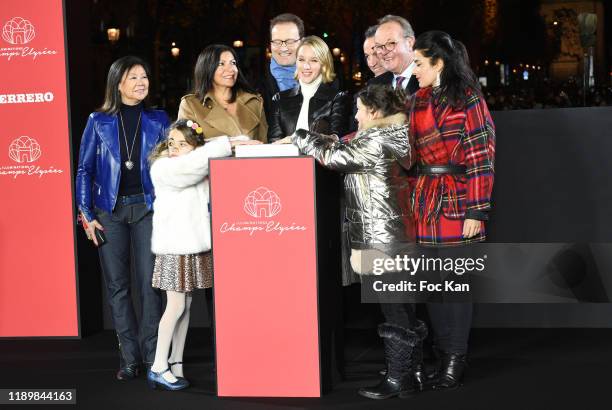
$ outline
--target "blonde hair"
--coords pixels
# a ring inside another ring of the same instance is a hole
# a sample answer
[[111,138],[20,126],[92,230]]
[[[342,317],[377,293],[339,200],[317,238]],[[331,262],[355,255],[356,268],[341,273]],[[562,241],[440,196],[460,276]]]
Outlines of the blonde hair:
[[[311,47],[315,56],[321,62],[321,69],[322,83],[330,83],[335,79],[336,75],[334,69],[333,56],[327,44],[318,36],[308,36],[303,39],[295,54],[299,54],[300,49],[306,45]],[[298,79],[297,68],[294,78]]]

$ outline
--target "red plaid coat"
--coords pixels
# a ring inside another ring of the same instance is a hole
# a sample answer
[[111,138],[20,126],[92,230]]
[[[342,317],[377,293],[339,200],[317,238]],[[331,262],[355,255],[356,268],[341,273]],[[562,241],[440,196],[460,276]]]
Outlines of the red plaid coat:
[[[410,127],[418,164],[437,165],[465,165],[467,170],[465,175],[420,176],[413,181],[412,207],[416,221],[418,243],[428,246],[452,246],[481,241],[485,239],[484,221],[488,219],[487,214],[491,207],[491,197],[494,175],[495,137],[494,125],[485,101],[476,93],[470,93],[464,109],[458,110],[452,109],[445,96],[434,93],[431,88],[424,88],[416,92],[408,101],[410,112]],[[481,233],[472,238],[462,238],[463,219],[475,219],[481,221]]]

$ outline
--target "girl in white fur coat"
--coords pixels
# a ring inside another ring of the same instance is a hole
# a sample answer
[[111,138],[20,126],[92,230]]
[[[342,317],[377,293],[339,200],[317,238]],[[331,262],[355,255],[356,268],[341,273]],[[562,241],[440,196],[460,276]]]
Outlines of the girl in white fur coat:
[[[192,298],[190,291],[212,286],[212,279],[206,276],[205,266],[210,258],[211,238],[209,217],[208,158],[231,156],[233,145],[251,143],[247,141],[232,142],[225,136],[216,138],[205,143],[201,127],[192,121],[179,120],[169,127],[167,140],[156,148],[151,157],[151,176],[155,191],[152,243],[152,251],[156,256],[153,278],[153,287],[166,290],[167,304],[159,325],[155,360],[147,376],[149,386],[154,389],[158,387],[168,390],[178,390],[186,388],[189,384],[183,376],[182,358],[189,321],[189,311]],[[172,343],[172,353],[169,361],[169,350]]]

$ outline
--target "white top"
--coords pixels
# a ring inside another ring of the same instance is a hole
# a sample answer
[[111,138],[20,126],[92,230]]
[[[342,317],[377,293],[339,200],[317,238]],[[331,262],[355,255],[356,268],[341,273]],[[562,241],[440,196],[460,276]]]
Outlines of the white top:
[[312,97],[318,89],[322,81],[322,76],[320,75],[309,84],[304,83],[300,81],[301,92],[303,96],[303,102],[301,107],[300,112],[296,126],[296,130],[301,129],[309,130],[308,116],[309,108],[309,102]]
[[409,81],[413,74],[413,71],[415,67],[415,63],[413,61],[401,74],[397,75],[394,72],[394,76],[393,80],[392,85],[395,89],[396,85],[396,78],[400,76],[404,77],[404,79],[402,83],[402,88],[405,89]]
[[211,140],[204,145],[189,153],[176,157],[163,157],[158,159],[151,165],[150,172],[156,195],[154,202],[152,241],[151,249],[154,254],[166,254],[181,255],[194,254],[206,251],[211,248],[210,218],[208,208],[209,197],[208,174],[208,159],[229,156],[232,152],[228,137],[222,136]]

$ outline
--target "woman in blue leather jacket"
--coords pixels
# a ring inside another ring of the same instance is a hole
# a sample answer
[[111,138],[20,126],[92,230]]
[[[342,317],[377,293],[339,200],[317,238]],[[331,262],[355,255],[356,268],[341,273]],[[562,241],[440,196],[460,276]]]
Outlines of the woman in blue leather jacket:
[[[139,57],[127,56],[115,61],[110,67],[107,78],[105,98],[102,107],[90,115],[82,137],[76,179],[76,195],[79,212],[87,237],[97,246],[113,322],[118,337],[120,358],[120,368],[116,375],[118,380],[129,380],[139,375],[141,363],[150,365],[154,359],[162,301],[159,291],[151,287],[154,258],[151,251],[153,188],[149,172],[148,157],[155,146],[164,139],[165,130],[169,125],[168,116],[162,111],[148,108],[149,69],[147,64]],[[131,260],[133,260],[135,279],[139,290],[142,313],[139,324],[131,300]]]

